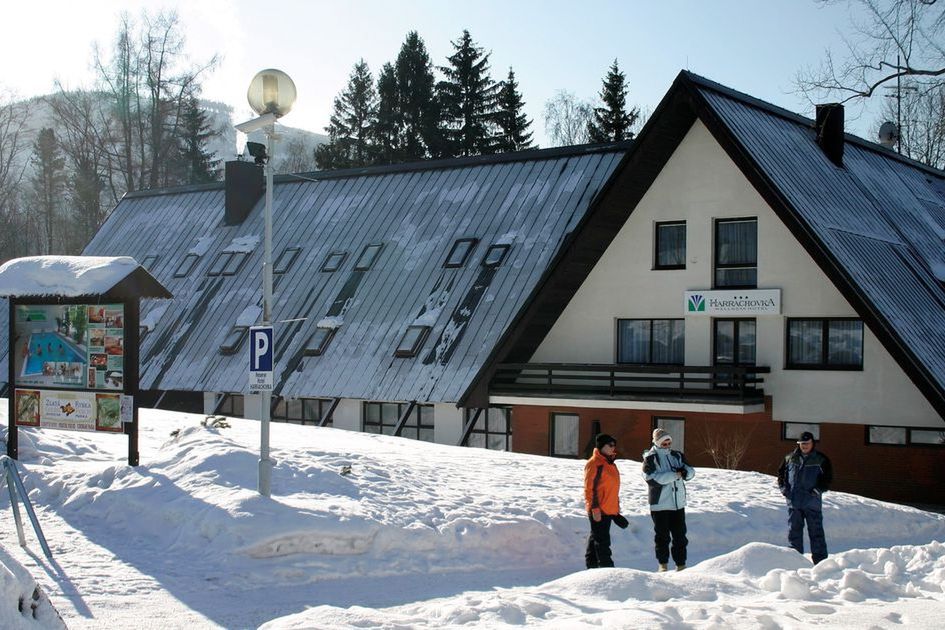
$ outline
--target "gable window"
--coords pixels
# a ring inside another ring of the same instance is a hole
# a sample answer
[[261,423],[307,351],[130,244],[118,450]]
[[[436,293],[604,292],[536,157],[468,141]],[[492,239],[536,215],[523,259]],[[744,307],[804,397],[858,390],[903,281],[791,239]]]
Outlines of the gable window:
[[753,218],[717,220],[715,224],[715,263],[714,280],[716,288],[757,288],[757,219]]
[[198,254],[191,253],[187,253],[173,274],[175,278],[186,277],[191,272],[199,258]]
[[459,268],[464,266],[468,258],[479,239],[471,238],[462,238],[455,241],[443,265],[446,268]]
[[486,267],[497,267],[501,265],[505,258],[510,248],[510,244],[493,244],[488,249],[482,261],[482,265]]
[[304,356],[319,356],[323,354],[336,332],[337,328],[333,327],[317,327],[315,332],[306,344],[303,352]]
[[231,355],[236,354],[240,346],[248,331],[248,326],[237,325],[232,327],[219,348],[220,353],[224,355]]
[[685,323],[683,319],[619,319],[617,323],[617,363],[682,365],[684,361],[684,353]]
[[287,247],[280,253],[273,266],[273,274],[285,274],[291,267],[301,250],[301,247]]
[[400,341],[394,353],[396,357],[413,357],[418,353],[429,333],[432,327],[428,326],[424,326],[410,325],[405,332]]
[[158,255],[154,254],[146,255],[140,264],[143,267],[150,272],[152,269],[158,258]]
[[371,269],[375,262],[384,244],[372,244],[365,246],[356,263],[354,269],[357,271],[362,271]]
[[320,269],[323,272],[333,272],[339,269],[344,262],[347,256],[347,252],[331,252],[326,257]]
[[795,441],[799,439],[802,433],[809,432],[813,435],[815,440],[820,440],[820,425],[811,423],[796,423],[786,422],[782,424],[782,439],[786,440]]
[[790,318],[787,322],[787,346],[786,369],[797,369],[861,370],[863,366],[863,332],[862,321],[858,319],[840,318],[808,319],[804,318]]
[[[491,406],[481,411],[469,435],[465,446],[484,448],[491,450],[511,451],[512,445],[511,408],[505,407]],[[473,409],[466,409],[464,422],[468,422],[475,414],[477,410]]]
[[566,457],[576,457],[578,453],[579,425],[579,416],[574,414],[552,413],[551,418],[551,437],[550,452],[551,456]]
[[686,265],[686,221],[680,221],[655,223],[655,254],[654,269],[684,269]]
[[[396,403],[364,402],[363,407],[363,432],[388,435],[394,435],[399,420],[408,407],[408,403]],[[432,405],[418,405],[411,412],[401,431],[401,437],[416,439],[427,442],[434,442],[434,409]]]

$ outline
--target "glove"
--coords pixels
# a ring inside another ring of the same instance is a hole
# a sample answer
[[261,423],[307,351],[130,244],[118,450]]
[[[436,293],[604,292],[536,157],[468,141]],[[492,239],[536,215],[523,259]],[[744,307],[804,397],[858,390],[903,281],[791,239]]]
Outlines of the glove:
[[592,517],[595,522],[600,522],[601,520],[601,513],[600,509],[594,508],[591,513],[592,513]]
[[613,522],[622,529],[626,529],[629,524],[628,520],[620,514],[617,514],[612,517]]

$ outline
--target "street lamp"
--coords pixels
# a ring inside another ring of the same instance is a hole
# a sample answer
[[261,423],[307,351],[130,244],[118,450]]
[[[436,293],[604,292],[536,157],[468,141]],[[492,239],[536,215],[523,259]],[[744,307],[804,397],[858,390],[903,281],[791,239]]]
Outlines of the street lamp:
[[[268,160],[266,166],[266,175],[264,221],[265,225],[263,277],[263,326],[271,326],[272,280],[272,210],[274,145],[277,137],[273,129],[276,120],[289,112],[296,99],[296,88],[291,78],[281,70],[267,69],[257,73],[251,81],[247,95],[250,107],[258,114],[258,118],[235,125],[236,129],[246,134],[262,129],[266,135],[268,148]],[[271,489],[272,461],[269,456],[269,440],[271,397],[271,390],[262,390],[260,457],[258,467],[258,492],[264,496],[270,496]]]

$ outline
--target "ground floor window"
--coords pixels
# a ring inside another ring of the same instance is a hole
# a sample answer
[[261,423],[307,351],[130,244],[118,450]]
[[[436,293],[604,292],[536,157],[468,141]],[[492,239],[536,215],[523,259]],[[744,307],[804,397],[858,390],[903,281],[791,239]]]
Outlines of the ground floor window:
[[[511,422],[512,410],[508,407],[490,407],[482,410],[470,432],[465,446],[485,448],[492,450],[511,451],[512,445],[512,431]],[[473,418],[479,409],[466,409],[464,424]]]
[[237,394],[223,394],[223,398],[216,410],[216,414],[230,417],[244,417],[244,399],[243,395]]
[[811,432],[815,440],[820,440],[820,425],[811,423],[794,423],[786,422],[782,424],[782,439],[786,440],[797,441],[803,432]]
[[[376,434],[393,435],[400,419],[407,409],[410,403],[364,402],[363,407],[363,431]],[[401,436],[428,442],[434,442],[434,409],[432,405],[415,405],[401,432]]]
[[[296,424],[311,425],[319,425],[329,410],[333,401],[329,399],[301,398],[287,399],[279,397],[273,407],[271,416],[273,420]],[[324,426],[333,426],[330,419]]]
[[869,444],[900,445],[945,446],[945,431],[934,429],[879,426],[868,426],[867,439]]
[[668,432],[673,440],[671,449],[679,451],[685,451],[685,423],[684,418],[676,417],[654,416],[652,419],[652,429],[661,428]]
[[579,416],[574,414],[558,413],[553,413],[551,417],[551,439],[550,452],[551,456],[574,457],[578,456],[579,446]]

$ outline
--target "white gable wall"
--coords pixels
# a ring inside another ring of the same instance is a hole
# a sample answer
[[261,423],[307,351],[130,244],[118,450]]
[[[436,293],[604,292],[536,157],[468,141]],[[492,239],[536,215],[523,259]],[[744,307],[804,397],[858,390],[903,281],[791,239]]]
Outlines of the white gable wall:
[[[531,360],[535,362],[615,363],[617,318],[678,318],[683,316],[683,291],[711,289],[713,221],[719,218],[758,217],[758,289],[778,288],[782,289],[782,316],[757,316],[757,365],[771,367],[762,387],[772,396],[774,420],[790,422],[845,422],[861,424],[941,427],[940,417],[868,328],[864,327],[864,367],[862,371],[783,370],[786,317],[857,317],[854,310],[779,219],[698,119],[583,285],[579,289]],[[653,270],[655,222],[675,220],[687,221],[687,268],[683,270]],[[692,366],[711,366],[711,317],[686,317],[685,363]]]

